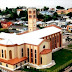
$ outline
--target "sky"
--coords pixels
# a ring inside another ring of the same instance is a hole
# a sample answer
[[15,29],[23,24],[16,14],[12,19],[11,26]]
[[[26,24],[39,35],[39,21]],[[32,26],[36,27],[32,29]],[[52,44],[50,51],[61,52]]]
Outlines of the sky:
[[53,7],[51,8],[58,6],[62,6],[66,8],[71,8],[72,6],[72,0],[0,0],[0,7],[1,9],[5,9],[6,7],[10,8],[14,8],[18,6],[22,6],[31,7],[41,8],[45,6],[49,7],[49,8]]

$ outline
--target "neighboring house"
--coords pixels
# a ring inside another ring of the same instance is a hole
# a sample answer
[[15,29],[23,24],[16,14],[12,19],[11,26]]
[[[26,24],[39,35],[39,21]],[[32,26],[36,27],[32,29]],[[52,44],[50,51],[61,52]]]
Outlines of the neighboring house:
[[17,25],[12,25],[7,28],[11,30],[16,30],[22,32],[29,30],[28,29],[28,28],[23,26]]
[[67,25],[61,25],[62,30],[63,29],[67,29]]
[[52,21],[54,20],[46,22],[39,21],[35,24],[39,25],[41,27],[45,27],[50,25],[54,25],[52,24],[57,25],[58,25],[58,22],[56,21]]
[[58,21],[57,20],[55,21],[54,20],[46,22],[47,25],[53,25],[51,24],[58,25]]
[[40,11],[40,14],[44,15],[48,15],[52,16],[54,12],[44,11]]
[[11,24],[12,26],[12,22],[9,22],[1,21],[1,24],[3,28],[8,28]]
[[55,61],[52,58],[52,51],[59,48],[60,49],[62,45],[62,32],[61,28],[55,25],[51,25],[45,28],[38,30],[37,31],[36,22],[36,9],[34,8],[29,8],[28,11],[28,33],[23,33],[25,34],[18,35],[14,33],[13,34],[7,33],[0,33],[0,67],[2,70],[2,72],[5,72],[3,71],[8,72],[15,71],[15,70],[20,68],[24,66],[29,66],[37,69],[48,68],[49,68],[55,65]]
[[50,8],[49,11],[55,11],[55,8]]
[[72,19],[66,19],[66,22],[71,22],[72,24]]
[[12,23],[15,24],[22,25],[26,23],[25,21],[20,21],[22,20],[14,22]]
[[68,19],[69,19],[69,16],[63,16],[63,18]]
[[55,25],[61,27],[63,25],[67,25],[67,22],[58,20],[53,21],[55,20],[52,20],[47,22],[43,22],[41,21],[37,22],[37,26],[38,25],[41,27],[45,27],[51,25]]
[[68,13],[71,12],[72,12],[72,8],[69,8],[67,11]]
[[58,26],[62,27],[60,26],[65,25],[66,25],[66,22],[60,21],[58,22]]
[[36,22],[37,25],[41,27],[45,27],[44,26],[45,23],[41,21]]
[[68,32],[72,32],[72,24],[68,25],[67,26],[67,30]]
[[71,12],[72,12],[72,8],[70,8],[66,10],[64,9],[60,9],[56,11],[58,14],[67,14]]
[[66,14],[66,10],[62,9],[60,10],[55,11],[59,14]]

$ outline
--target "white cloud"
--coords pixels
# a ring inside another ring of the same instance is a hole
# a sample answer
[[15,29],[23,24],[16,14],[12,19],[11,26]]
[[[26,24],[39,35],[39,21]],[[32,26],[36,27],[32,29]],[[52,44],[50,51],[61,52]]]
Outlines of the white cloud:
[[67,8],[72,7],[72,0],[0,0],[0,8],[11,7],[21,6],[34,7],[40,7],[38,8],[45,6],[52,7],[56,7],[58,5],[63,6]]

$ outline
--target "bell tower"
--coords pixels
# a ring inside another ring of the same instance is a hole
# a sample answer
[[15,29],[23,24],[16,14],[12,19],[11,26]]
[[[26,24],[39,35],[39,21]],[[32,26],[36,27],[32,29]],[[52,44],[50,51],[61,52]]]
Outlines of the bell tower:
[[29,32],[37,30],[36,29],[36,9],[34,8],[28,8],[28,30]]

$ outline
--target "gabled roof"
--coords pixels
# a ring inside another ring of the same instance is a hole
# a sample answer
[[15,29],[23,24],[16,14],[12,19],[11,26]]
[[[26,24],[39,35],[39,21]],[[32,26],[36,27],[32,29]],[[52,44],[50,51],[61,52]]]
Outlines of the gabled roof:
[[[18,45],[26,43],[35,45],[39,45],[43,40],[44,39],[40,39],[46,36],[51,35],[55,33],[62,31],[61,30],[59,27],[51,26],[49,27],[48,27],[38,30],[31,32],[20,35],[13,34],[7,33],[0,33],[0,38],[1,38],[5,39],[2,41],[1,39],[0,44],[10,45],[11,45],[11,41],[13,44],[18,44]],[[6,44],[5,40],[11,40],[7,43],[9,44]]]
[[57,10],[58,13],[64,12],[65,14],[66,10],[62,9],[61,10]]
[[13,22],[9,22],[1,21],[2,25],[3,24],[11,25],[12,23]]

